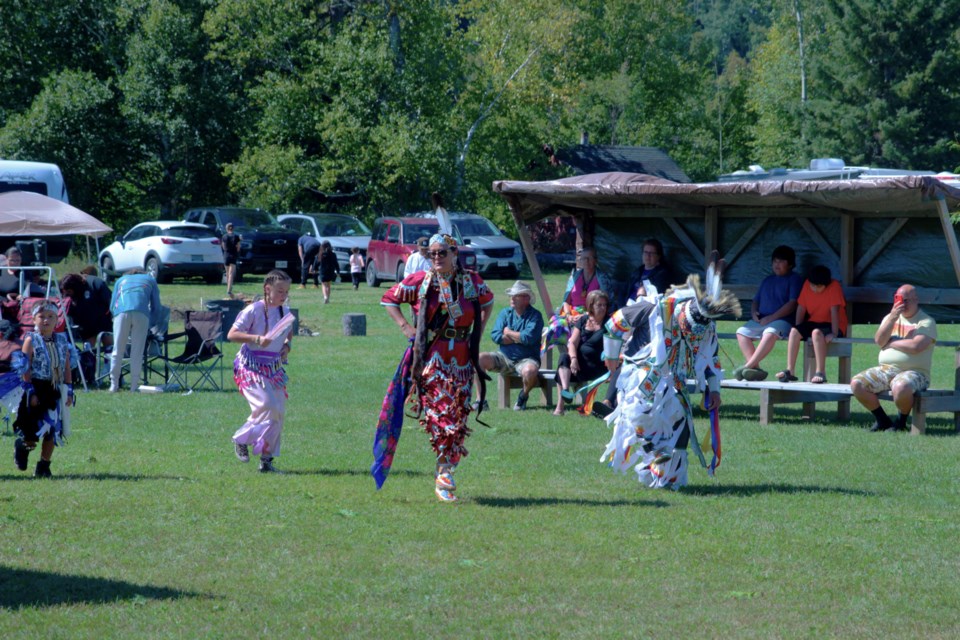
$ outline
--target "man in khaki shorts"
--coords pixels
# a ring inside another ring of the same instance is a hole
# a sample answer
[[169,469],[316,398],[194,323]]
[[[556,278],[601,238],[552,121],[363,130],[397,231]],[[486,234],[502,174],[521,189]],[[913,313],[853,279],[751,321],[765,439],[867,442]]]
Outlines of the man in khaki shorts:
[[[883,319],[875,335],[875,342],[881,349],[879,356],[879,366],[873,367],[854,376],[851,382],[851,390],[859,402],[875,415],[876,420],[870,431],[906,430],[908,417],[913,406],[915,392],[924,390],[929,386],[934,344],[937,338],[936,322],[920,309],[918,295],[913,285],[903,285],[896,292],[892,309]],[[878,400],[878,394],[889,390],[898,411],[897,419],[893,422],[884,411]]]
[[500,346],[500,352],[484,352],[479,355],[479,365],[486,371],[493,371],[498,373],[520,375],[523,381],[523,390],[518,396],[514,409],[518,411],[525,409],[530,390],[537,386],[540,361],[540,345],[544,324],[542,313],[532,306],[535,300],[533,292],[529,285],[519,280],[505,292],[510,299],[510,307],[503,309],[498,316],[491,333],[492,340]]

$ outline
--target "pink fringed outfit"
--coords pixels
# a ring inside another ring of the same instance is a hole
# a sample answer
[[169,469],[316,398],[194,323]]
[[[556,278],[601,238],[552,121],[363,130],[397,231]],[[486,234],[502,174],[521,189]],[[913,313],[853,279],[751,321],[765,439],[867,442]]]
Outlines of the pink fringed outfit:
[[[272,457],[279,456],[287,396],[287,377],[280,354],[286,333],[271,342],[269,346],[255,349],[244,343],[234,361],[234,379],[241,393],[250,405],[251,412],[246,422],[234,433],[233,440],[237,443],[251,446],[253,454]],[[233,327],[241,332],[264,336],[289,312],[289,308],[268,308],[261,300],[244,308],[238,315]]]
[[[404,303],[410,304],[415,314],[419,314],[420,304],[428,304],[426,315],[429,345],[423,359],[423,369],[419,381],[419,394],[413,394],[411,400],[415,406],[422,404],[423,411],[420,422],[430,436],[431,445],[438,456],[445,456],[451,465],[457,465],[461,456],[468,454],[463,442],[471,431],[467,425],[475,367],[470,361],[469,337],[476,315],[475,300],[480,308],[493,304],[493,295],[480,277],[474,272],[461,273],[451,279],[445,279],[432,270],[412,274],[386,292],[380,301],[383,306],[399,306]],[[450,298],[452,305],[443,301],[444,297]]]

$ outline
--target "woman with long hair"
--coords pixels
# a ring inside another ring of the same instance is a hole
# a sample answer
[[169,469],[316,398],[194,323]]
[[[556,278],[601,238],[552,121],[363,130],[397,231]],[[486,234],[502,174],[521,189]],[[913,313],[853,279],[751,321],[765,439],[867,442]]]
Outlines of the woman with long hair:
[[279,456],[287,396],[287,376],[283,365],[291,348],[293,318],[286,303],[291,283],[291,277],[284,271],[272,270],[264,279],[263,298],[245,307],[238,315],[227,336],[229,340],[242,345],[234,362],[234,378],[240,392],[250,405],[250,416],[233,436],[235,454],[242,463],[250,460],[249,446],[253,446],[253,454],[261,456],[259,470],[266,473],[276,471],[273,465],[274,457]]

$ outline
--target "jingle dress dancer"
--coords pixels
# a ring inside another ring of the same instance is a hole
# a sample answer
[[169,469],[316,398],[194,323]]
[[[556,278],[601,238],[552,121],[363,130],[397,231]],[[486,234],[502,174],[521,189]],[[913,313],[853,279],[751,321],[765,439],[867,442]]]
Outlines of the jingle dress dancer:
[[[665,295],[648,296],[615,312],[606,325],[605,352],[608,360],[616,358],[625,336],[633,331],[623,353],[623,365],[617,382],[618,406],[605,420],[615,429],[600,461],[623,473],[633,466],[641,483],[649,487],[677,489],[687,484],[687,447],[691,447],[711,476],[720,462],[721,453],[718,415],[722,374],[719,362],[715,318],[727,314],[740,315],[740,304],[733,294],[721,288],[720,271],[711,263],[707,277],[707,292],[701,290],[698,275],[688,276],[686,287],[673,288]],[[711,428],[702,449],[712,449],[712,460],[708,466],[694,428],[692,405],[685,386],[688,378],[695,379],[697,390],[709,394],[704,403],[711,416]]]
[[250,405],[250,416],[233,436],[235,454],[241,462],[249,462],[249,445],[253,446],[253,453],[260,456],[259,470],[264,473],[275,472],[272,459],[279,455],[287,400],[285,362],[291,347],[291,329],[294,318],[285,304],[291,283],[289,275],[282,271],[273,270],[265,278],[263,299],[245,307],[238,315],[228,334],[228,340],[242,344],[234,362],[234,379],[240,392]]
[[[380,302],[412,344],[407,349],[384,399],[374,443],[374,461],[371,471],[379,489],[387,477],[402,427],[404,401],[408,399],[416,417],[430,436],[431,445],[437,457],[435,492],[440,502],[456,501],[453,472],[461,457],[468,454],[463,441],[471,433],[466,421],[471,410],[471,392],[475,371],[479,371],[481,395],[485,394],[485,381],[490,378],[477,367],[480,337],[492,310],[493,295],[476,272],[463,272],[457,265],[456,241],[448,235],[436,234],[430,240],[428,257],[432,260],[430,269],[412,274],[386,292]],[[401,304],[409,304],[417,318],[416,329],[405,319]]]

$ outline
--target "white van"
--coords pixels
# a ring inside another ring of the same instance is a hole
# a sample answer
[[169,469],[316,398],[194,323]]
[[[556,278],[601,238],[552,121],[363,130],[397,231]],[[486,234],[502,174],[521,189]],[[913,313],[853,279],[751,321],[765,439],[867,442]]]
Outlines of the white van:
[[[68,203],[67,191],[61,170],[56,164],[13,160],[0,160],[0,193],[15,191],[24,191],[36,193]],[[58,262],[67,256],[73,244],[73,235],[36,238],[19,236],[0,237],[0,252],[5,251],[8,247],[16,245],[22,250],[25,265],[53,263]]]
[[59,167],[55,164],[35,162],[6,160],[0,160],[0,193],[12,191],[25,191],[37,193],[69,203],[65,183]]

